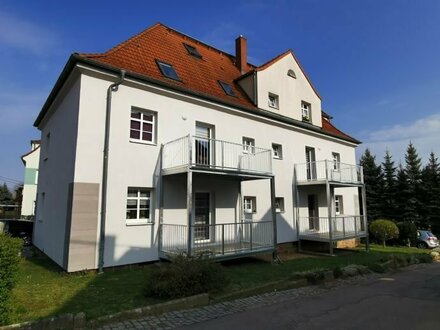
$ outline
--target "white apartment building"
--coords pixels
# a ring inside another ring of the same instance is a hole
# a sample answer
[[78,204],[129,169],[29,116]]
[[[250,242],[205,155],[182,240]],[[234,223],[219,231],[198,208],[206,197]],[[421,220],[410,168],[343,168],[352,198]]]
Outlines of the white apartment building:
[[21,214],[22,218],[25,217],[34,217],[35,213],[36,200],[37,192],[38,176],[38,172],[40,157],[40,140],[31,140],[31,150],[27,153],[20,157],[25,167],[24,180],[23,190],[22,195],[22,201]]
[[152,261],[179,253],[208,253],[214,258],[223,259],[276,250],[277,244],[307,240],[328,242],[332,254],[333,243],[339,240],[366,237],[364,188],[361,168],[356,165],[355,148],[360,142],[337,129],[321,108],[321,98],[291,50],[260,66],[248,64],[246,39],[241,36],[236,40],[236,52],[233,56],[161,24],[157,24],[106,52],[98,54],[75,54],[71,56],[35,122],[41,133],[42,140],[36,221],[34,229],[34,244],[68,272]]

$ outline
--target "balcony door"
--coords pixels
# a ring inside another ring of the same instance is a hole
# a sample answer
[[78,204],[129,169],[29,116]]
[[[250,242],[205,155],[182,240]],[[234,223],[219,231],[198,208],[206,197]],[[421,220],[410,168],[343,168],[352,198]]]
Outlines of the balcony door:
[[316,180],[317,177],[316,168],[315,148],[311,147],[306,147],[305,150],[306,162],[307,180]]
[[318,206],[317,195],[308,195],[308,205],[309,225],[309,229],[319,231],[319,210]]
[[210,239],[210,233],[211,215],[211,211],[210,192],[195,192],[194,215],[194,237],[195,241],[204,241]]
[[196,165],[203,166],[209,166],[213,165],[213,146],[214,126],[202,123],[196,123],[195,149],[195,159]]

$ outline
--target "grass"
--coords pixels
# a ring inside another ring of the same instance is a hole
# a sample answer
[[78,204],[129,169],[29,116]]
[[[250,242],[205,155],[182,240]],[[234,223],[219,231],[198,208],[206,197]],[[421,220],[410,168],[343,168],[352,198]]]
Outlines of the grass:
[[[80,274],[67,274],[61,271],[59,267],[42,254],[38,253],[33,257],[25,259],[21,262],[17,284],[13,291],[13,302],[14,313],[11,320],[15,323],[67,313],[85,312],[88,319],[92,319],[101,316],[160,302],[159,300],[145,297],[143,292],[147,278],[155,265],[148,265],[131,269],[127,268],[109,271],[102,274],[91,272]],[[370,265],[376,263],[387,254],[395,254],[422,253],[427,252],[416,248],[398,247],[388,247],[384,249],[377,245],[372,245],[371,252],[367,253],[361,249],[350,253],[344,253],[336,257],[309,257],[290,260],[278,265],[274,265],[257,259],[250,258],[224,262],[225,271],[230,280],[230,284],[225,292],[229,293],[237,290],[251,288],[269,282],[289,278],[293,272],[326,268],[333,268],[350,264]],[[221,298],[221,293],[214,297]]]

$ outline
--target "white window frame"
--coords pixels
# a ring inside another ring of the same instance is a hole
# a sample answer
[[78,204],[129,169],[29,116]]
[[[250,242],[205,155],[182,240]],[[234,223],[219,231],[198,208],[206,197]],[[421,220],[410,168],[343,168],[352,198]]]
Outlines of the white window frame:
[[341,195],[335,195],[334,201],[335,203],[335,215],[339,215],[344,214],[343,207],[343,196]]
[[247,153],[254,154],[255,152],[255,139],[247,137],[243,137],[242,139],[243,149],[243,153]]
[[[153,191],[151,188],[141,187],[127,187],[126,206],[126,225],[134,225],[149,224],[153,223],[152,219],[153,213],[152,207],[153,203]],[[129,200],[136,200],[136,211],[137,215],[136,218],[130,218],[132,219],[127,218],[128,206],[127,204]],[[140,218],[140,210],[149,210],[149,218]],[[149,201],[147,208],[140,208],[140,202],[145,200]],[[136,197],[129,196],[129,190],[136,190]],[[144,191],[148,192],[148,196],[141,196],[141,191]]]
[[[157,113],[152,111],[136,108],[132,107],[130,114],[130,118],[129,137],[130,141],[133,142],[145,144],[156,145],[157,119]],[[143,133],[151,133],[143,130],[144,124],[151,124],[152,126],[151,136],[151,140],[143,140]],[[131,130],[135,131],[139,131],[139,138],[135,138],[131,137]],[[132,122],[139,122],[139,130],[135,129],[131,127]],[[141,118],[133,118],[132,115],[134,113],[139,113]],[[151,121],[144,119],[144,115],[153,117]]]
[[256,197],[254,196],[245,196],[243,199],[243,209],[244,213],[256,213]]
[[276,159],[282,159],[283,157],[282,145],[280,144],[272,143],[272,150],[273,158]]
[[336,152],[332,152],[333,166],[333,170],[336,171],[340,171],[341,165],[340,158],[340,154]]
[[307,102],[303,101],[301,101],[301,109],[302,119],[310,122],[311,120],[311,104]]
[[284,197],[276,197],[275,199],[275,203],[276,213],[284,213],[285,211]]
[[268,106],[272,108],[279,109],[279,96],[277,94],[271,93],[269,91],[268,98]]

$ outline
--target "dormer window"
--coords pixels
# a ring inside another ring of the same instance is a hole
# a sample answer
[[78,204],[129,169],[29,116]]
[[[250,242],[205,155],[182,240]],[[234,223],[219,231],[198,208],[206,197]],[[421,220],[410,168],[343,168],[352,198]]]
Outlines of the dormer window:
[[162,74],[163,75],[168,78],[175,80],[180,81],[180,79],[177,73],[172,65],[170,64],[165,63],[158,60],[156,60],[158,66]]
[[289,69],[287,73],[287,75],[295,79],[296,79],[296,75],[295,72],[291,69]]
[[311,104],[303,101],[301,103],[302,119],[303,121],[310,122],[311,120]]
[[231,85],[227,83],[220,81],[218,81],[225,93],[230,96],[235,96],[234,90],[233,90]]
[[185,47],[189,54],[197,58],[201,59],[202,57],[202,55],[198,52],[197,48],[188,44],[184,43],[184,47]]
[[279,99],[278,95],[271,93],[269,93],[268,96],[268,103],[269,107],[277,109],[279,109]]

